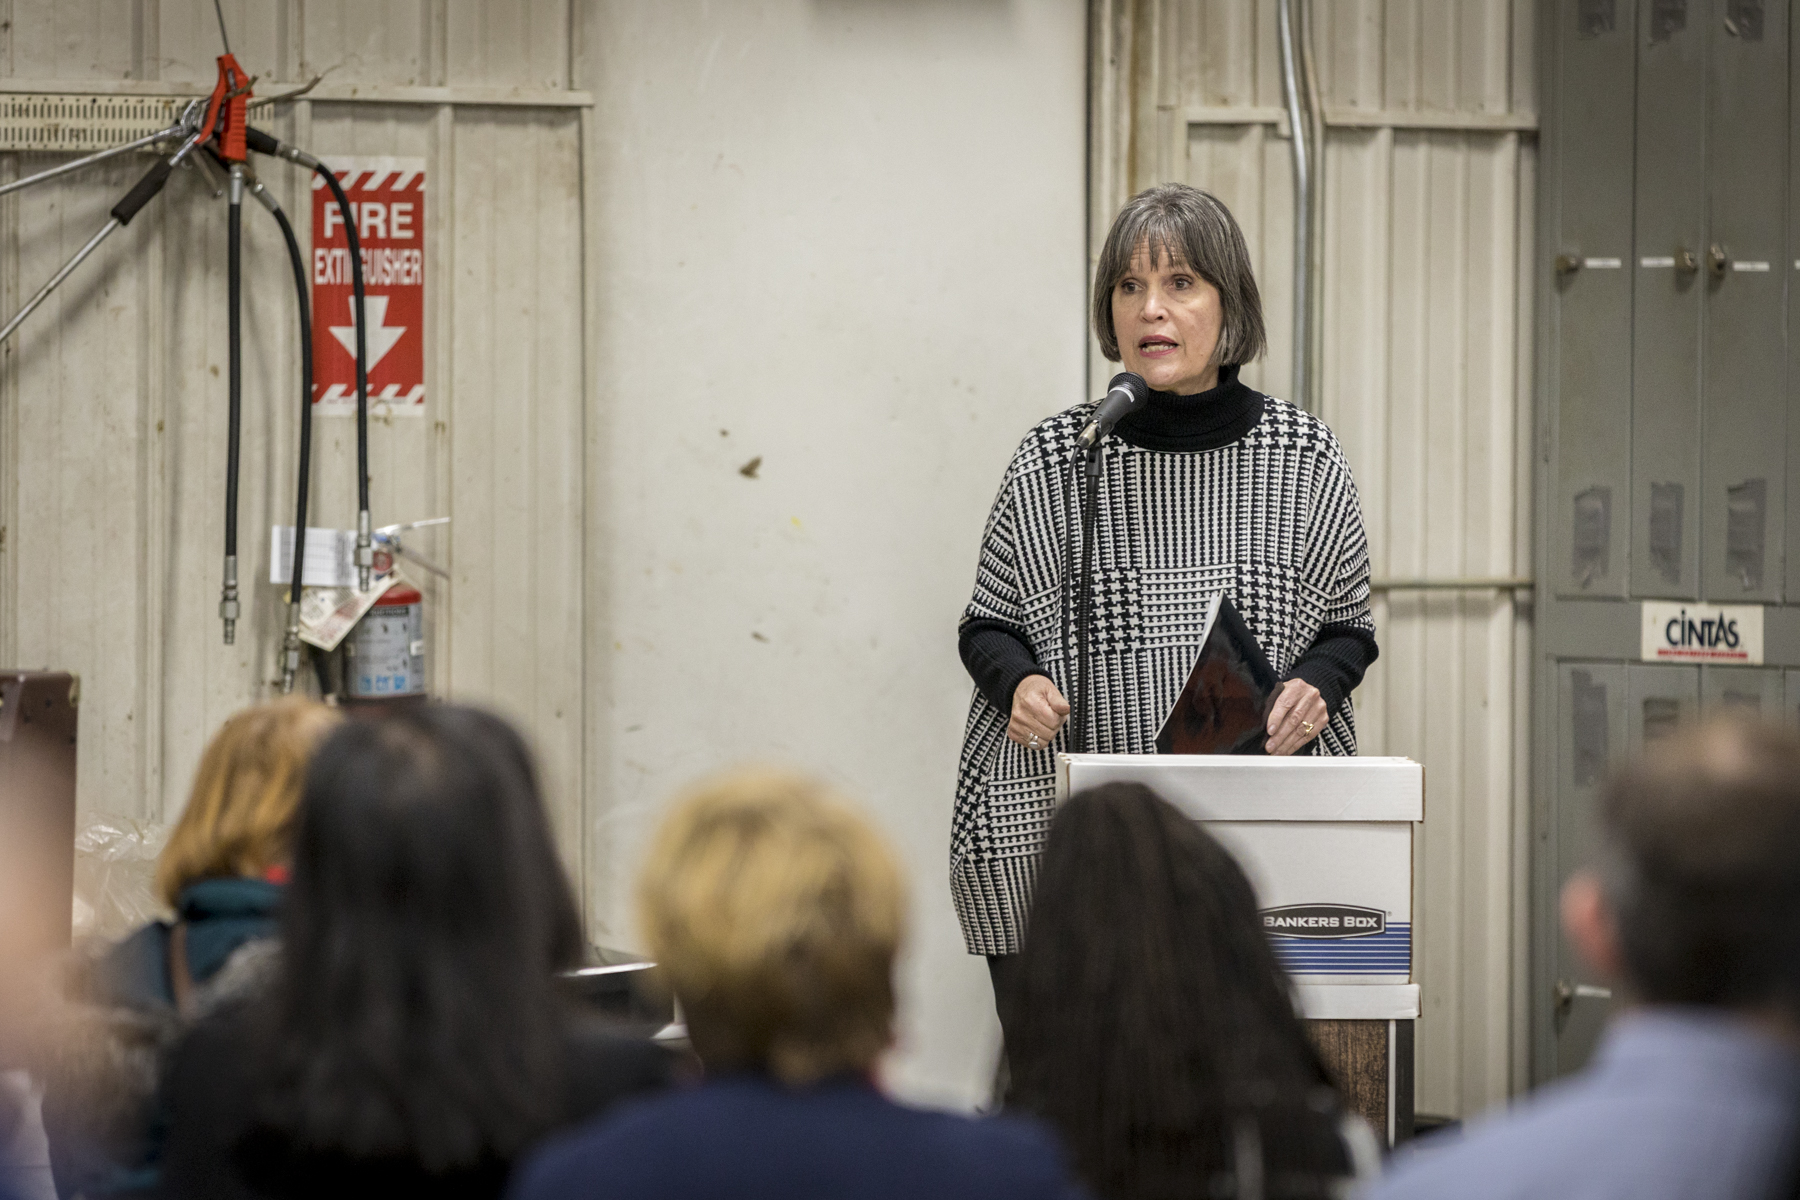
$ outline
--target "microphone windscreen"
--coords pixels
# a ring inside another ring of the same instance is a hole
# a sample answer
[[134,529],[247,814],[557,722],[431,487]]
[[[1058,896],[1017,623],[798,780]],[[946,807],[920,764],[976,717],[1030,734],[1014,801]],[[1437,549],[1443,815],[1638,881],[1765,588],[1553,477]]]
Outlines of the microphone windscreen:
[[1149,388],[1145,380],[1135,372],[1124,371],[1117,374],[1110,380],[1108,390],[1111,391],[1123,388],[1129,391],[1136,403],[1141,404],[1148,399]]

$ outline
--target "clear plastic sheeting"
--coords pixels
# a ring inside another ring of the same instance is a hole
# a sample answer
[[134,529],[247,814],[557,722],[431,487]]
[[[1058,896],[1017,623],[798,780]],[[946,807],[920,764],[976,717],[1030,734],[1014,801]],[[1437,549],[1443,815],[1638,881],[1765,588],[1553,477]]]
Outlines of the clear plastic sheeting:
[[165,915],[168,910],[154,892],[155,865],[169,835],[169,826],[112,814],[93,814],[78,830],[75,842],[73,929],[76,940],[92,936],[115,941],[146,923]]

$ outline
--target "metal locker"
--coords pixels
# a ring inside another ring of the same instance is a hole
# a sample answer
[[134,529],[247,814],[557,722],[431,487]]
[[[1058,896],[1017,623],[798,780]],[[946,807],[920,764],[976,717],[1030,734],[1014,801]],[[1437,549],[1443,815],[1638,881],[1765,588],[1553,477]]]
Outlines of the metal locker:
[[1635,166],[1635,214],[1632,349],[1630,591],[1635,597],[1698,598],[1698,511],[1700,468],[1700,341],[1705,187],[1703,174],[1694,168],[1705,156],[1705,0],[1659,0],[1641,7],[1638,16]]
[[1629,751],[1633,758],[1642,753],[1646,746],[1666,736],[1680,726],[1697,719],[1700,709],[1700,669],[1696,666],[1631,664],[1627,668],[1628,697]]
[[[1788,307],[1788,359],[1787,510],[1784,532],[1800,540],[1800,419],[1792,415],[1800,400],[1800,305],[1790,303]],[[1800,73],[1790,71],[1789,129],[1788,258],[1783,267],[1797,273],[1789,276],[1790,281],[1800,277],[1800,118]],[[1784,595],[1792,602],[1800,602],[1800,546],[1783,545],[1786,572]],[[1800,51],[1794,44],[1800,40],[1800,23],[1790,22],[1790,63],[1800,62]]]
[[1771,720],[1778,720],[1785,705],[1784,672],[1777,668],[1747,668],[1709,665],[1702,668],[1701,694],[1702,712],[1709,714],[1730,709],[1747,709]]
[[[1598,797],[1609,772],[1627,753],[1630,742],[1627,717],[1628,679],[1625,663],[1563,663],[1557,666],[1557,767],[1555,883],[1558,890],[1574,871],[1591,864]],[[1580,1068],[1591,1055],[1611,1006],[1606,981],[1592,975],[1556,926],[1553,989],[1554,1070],[1558,1075]]]
[[1556,369],[1557,502],[1551,519],[1553,585],[1558,595],[1622,597],[1626,594],[1630,490],[1631,269],[1634,42],[1636,6],[1631,0],[1561,0],[1558,6],[1558,86],[1563,98],[1558,164],[1562,186],[1547,251],[1556,257],[1551,315]]
[[1714,602],[1779,600],[1784,582],[1783,537],[1786,509],[1786,198],[1788,163],[1788,5],[1760,0],[1712,0],[1708,42],[1706,186],[1709,218],[1703,373],[1703,427],[1701,518],[1702,596]]
[[1800,670],[1790,669],[1785,672],[1785,707],[1783,723],[1792,726],[1800,726]]

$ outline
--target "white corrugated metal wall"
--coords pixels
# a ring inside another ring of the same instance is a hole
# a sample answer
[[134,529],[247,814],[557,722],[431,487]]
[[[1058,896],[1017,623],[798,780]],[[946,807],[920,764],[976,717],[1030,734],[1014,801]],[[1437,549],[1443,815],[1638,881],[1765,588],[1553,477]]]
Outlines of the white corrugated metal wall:
[[[252,114],[276,132],[325,155],[396,154],[424,156],[433,215],[427,230],[427,414],[372,423],[372,502],[377,523],[451,514],[451,532],[433,548],[455,564],[450,588],[428,584],[436,688],[489,701],[526,720],[540,751],[564,843],[579,860],[581,796],[582,597],[581,115],[592,98],[571,88],[573,14],[567,0],[470,5],[235,0],[224,5],[234,50],[266,96],[323,73],[326,80],[307,100]],[[226,207],[186,171],[133,224],[113,238],[6,346],[1,504],[0,661],[72,668],[84,678],[79,774],[82,807],[162,818],[179,811],[199,748],[227,713],[267,694],[281,629],[276,594],[266,583],[269,525],[290,522],[298,381],[291,278],[277,229],[255,205],[246,205],[245,427],[239,551],[248,602],[235,647],[222,646],[216,613],[223,521]],[[0,65],[14,90],[189,93],[210,89],[220,39],[210,4],[200,0],[67,3],[0,3]],[[81,244],[148,161],[134,159],[4,200],[4,304],[9,312]],[[313,524],[354,524],[353,423],[320,419]],[[295,167],[258,164],[307,243],[310,184]],[[5,170],[24,174],[54,160],[7,155]]]
[[[629,946],[630,879],[663,802],[694,775],[743,758],[777,758],[821,770],[871,809],[902,853],[915,894],[894,1080],[908,1095],[967,1105],[985,1097],[998,1033],[983,962],[964,953],[944,881],[956,754],[971,688],[954,651],[984,518],[1012,447],[1034,422],[1083,398],[1085,0],[942,4],[892,0],[225,0],[235,53],[266,96],[325,73],[317,90],[262,122],[319,154],[419,155],[427,160],[426,413],[372,425],[373,510],[377,523],[450,514],[451,529],[420,545],[453,568],[449,586],[427,586],[434,690],[513,714],[536,743],[565,855],[579,869],[592,933]],[[53,665],[82,674],[79,798],[84,809],[173,818],[205,740],[231,711],[269,694],[281,616],[266,570],[269,524],[290,521],[298,382],[290,274],[274,222],[246,206],[246,421],[240,539],[248,603],[235,648],[219,644],[225,399],[225,207],[185,172],[0,351],[0,664]],[[0,89],[191,94],[209,89],[219,45],[210,0],[0,0]],[[0,200],[0,308],[9,311],[85,239],[148,161],[135,161]],[[312,524],[349,527],[354,517],[352,422],[321,417]],[[308,183],[290,167],[263,173],[307,237]],[[0,171],[24,174],[50,161],[0,154]]]
[[[429,166],[427,414],[372,429],[376,519],[450,515],[451,587],[431,589],[436,687],[519,715],[540,748],[561,834],[599,927],[622,934],[625,881],[655,800],[703,765],[745,753],[829,744],[832,773],[874,800],[916,866],[922,902],[911,1038],[936,1045],[909,1077],[921,1091],[968,1099],[978,1092],[986,984],[957,955],[939,886],[958,713],[967,685],[941,646],[914,668],[914,646],[954,619],[987,498],[1019,429],[1080,395],[1056,346],[1080,321],[1076,192],[1054,185],[1079,138],[1079,6],[673,5],[235,0],[224,5],[237,53],[268,94],[326,72],[321,88],[270,123],[323,154],[422,154]],[[224,207],[185,174],[22,329],[0,359],[0,662],[68,667],[83,674],[82,805],[161,818],[177,812],[201,744],[227,713],[265,694],[279,632],[272,589],[257,583],[235,648],[218,643],[224,386]],[[1327,119],[1323,407],[1357,466],[1380,576],[1522,574],[1528,485],[1523,263],[1531,250],[1531,8],[1524,0],[1340,0],[1316,6]],[[1502,594],[1381,600],[1382,659],[1357,697],[1365,749],[1422,758],[1431,788],[1420,854],[1421,1107],[1460,1114],[1499,1097],[1522,1076],[1522,760],[1526,616]],[[1280,395],[1287,371],[1289,200],[1287,144],[1279,138],[1273,0],[1104,0],[1094,5],[1093,245],[1131,187],[1181,177],[1219,191],[1250,234],[1275,338],[1254,381]],[[893,430],[962,420],[950,398],[974,404],[955,443],[904,441],[859,471],[773,480],[775,507],[834,496],[818,519],[780,521],[711,483],[714,466],[736,480],[737,451],[703,449],[677,418],[645,424],[623,406],[669,359],[640,352],[660,303],[704,303],[673,286],[682,238],[716,259],[747,222],[787,222],[833,253],[736,263],[731,304],[768,315],[854,260],[870,228],[841,198],[880,199],[876,244],[899,230],[949,252],[881,258],[880,279],[916,298],[875,319],[827,302],[728,350],[688,343],[677,360],[681,387],[720,396],[757,371],[840,353],[867,404],[843,410],[824,384],[802,430],[740,414],[734,429],[824,452],[819,420],[875,446]],[[0,0],[0,73],[15,90],[199,91],[209,84],[217,35],[205,0]],[[273,224],[249,210],[243,555],[249,580],[264,579],[269,524],[290,519],[295,364],[290,285]],[[135,161],[0,200],[0,307],[10,309],[85,239],[144,164]],[[1009,325],[1014,367],[999,368],[983,338],[985,278],[1017,276],[1023,261],[1032,294],[1057,297],[1046,332]],[[968,195],[1032,189],[1031,219],[964,227],[957,203],[892,190],[893,171],[984,181]],[[657,539],[708,530],[706,586],[764,613],[734,635],[693,625],[698,599]],[[321,421],[315,523],[350,524],[351,424]],[[855,680],[858,661],[880,672],[875,695],[911,715],[863,743],[867,717],[814,696],[820,678]],[[683,219],[644,154],[702,120],[729,131],[679,142],[674,161],[713,207]],[[819,136],[849,147],[804,180],[824,207],[796,210],[792,181],[757,173],[745,150],[775,143],[790,175]],[[680,735],[698,686],[722,678],[731,713],[703,748]],[[888,91],[814,128],[789,110],[849,94],[873,73]],[[290,212],[307,212],[305,184],[285,165],[264,173]],[[926,574],[886,573],[856,556],[880,543]],[[929,459],[929,508],[892,508]],[[875,370],[862,361],[899,328],[908,352]],[[0,170],[23,174],[46,161],[7,155]],[[652,88],[678,62],[681,87]]]
[[[1529,317],[1535,148],[1533,7],[1528,0],[1313,0],[1314,34],[1327,127],[1323,191],[1321,414],[1341,437],[1357,476],[1378,580],[1516,577],[1530,573]],[[1419,1111],[1463,1116],[1502,1099],[1525,1082],[1524,882],[1529,600],[1506,591],[1392,592],[1374,602],[1383,655],[1354,697],[1363,753],[1408,755],[1427,764],[1426,820],[1415,853],[1417,968],[1425,1009],[1416,1034]],[[1249,240],[1269,320],[1271,351],[1245,379],[1284,397],[1291,366],[1293,203],[1273,0],[1099,0],[1095,7],[1091,250],[1096,252],[1112,214],[1132,190],[1175,179],[1212,190],[1234,210]],[[1090,387],[1115,367],[1095,360]]]

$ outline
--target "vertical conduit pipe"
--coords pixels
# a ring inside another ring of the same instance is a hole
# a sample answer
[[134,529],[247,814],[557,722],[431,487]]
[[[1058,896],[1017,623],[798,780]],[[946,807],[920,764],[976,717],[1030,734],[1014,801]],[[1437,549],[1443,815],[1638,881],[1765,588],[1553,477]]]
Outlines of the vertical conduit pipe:
[[1323,383],[1320,365],[1323,358],[1324,202],[1327,184],[1326,126],[1314,44],[1314,25],[1318,9],[1308,0],[1297,0],[1297,46],[1304,97],[1310,118],[1308,139],[1311,150],[1307,215],[1309,235],[1308,284],[1306,299],[1309,331],[1307,369],[1308,393],[1296,399],[1307,412],[1319,413],[1323,399]]
[[1292,374],[1290,393],[1295,404],[1310,411],[1312,348],[1311,292],[1312,278],[1312,191],[1315,150],[1311,142],[1310,107],[1302,102],[1302,68],[1299,59],[1299,28],[1295,10],[1298,0],[1278,0],[1278,34],[1284,100],[1290,128],[1294,200]]

